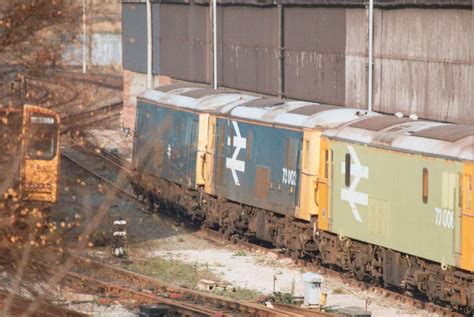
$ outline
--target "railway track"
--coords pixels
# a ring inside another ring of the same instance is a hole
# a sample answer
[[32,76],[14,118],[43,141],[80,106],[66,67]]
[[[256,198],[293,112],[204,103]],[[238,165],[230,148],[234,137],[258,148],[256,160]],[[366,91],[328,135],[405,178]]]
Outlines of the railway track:
[[61,130],[62,134],[74,130],[79,130],[89,126],[96,125],[113,119],[118,118],[123,107],[123,101],[117,101],[98,108],[77,113],[65,116],[61,118],[61,122],[63,127]]
[[312,316],[316,317],[331,316],[330,314],[282,305],[277,308],[269,308],[254,302],[239,301],[216,295],[184,288],[161,282],[147,276],[125,270],[86,258],[74,255],[75,259],[74,271],[67,273],[67,279],[73,283],[83,283],[85,288],[97,287],[102,294],[121,298],[132,299],[138,304],[151,304],[158,303],[170,306],[182,313],[192,312],[205,316],[254,316],[295,317]]
[[[9,306],[10,304],[9,316],[19,316],[25,312],[25,308],[29,306],[32,302],[32,300],[16,295],[12,295],[4,291],[0,291],[0,307],[4,307],[10,299]],[[70,317],[85,317],[89,315],[84,314],[61,307],[45,303],[39,306],[39,308],[30,316],[41,317],[55,317],[59,316]]]

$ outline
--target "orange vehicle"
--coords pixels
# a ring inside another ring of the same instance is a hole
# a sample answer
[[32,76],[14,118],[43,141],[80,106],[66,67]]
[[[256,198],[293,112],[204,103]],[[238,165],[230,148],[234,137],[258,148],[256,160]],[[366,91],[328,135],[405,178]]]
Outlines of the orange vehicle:
[[0,191],[3,199],[14,193],[20,196],[21,200],[52,203],[56,202],[58,193],[59,159],[59,115],[50,110],[36,106],[25,105],[23,109],[0,109],[0,155]]

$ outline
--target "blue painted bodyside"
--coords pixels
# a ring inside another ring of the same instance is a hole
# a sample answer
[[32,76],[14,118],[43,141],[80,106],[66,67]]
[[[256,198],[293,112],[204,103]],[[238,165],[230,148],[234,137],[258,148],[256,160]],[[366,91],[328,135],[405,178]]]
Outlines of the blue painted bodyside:
[[298,202],[300,182],[299,177],[300,170],[299,159],[302,144],[303,132],[280,128],[265,126],[228,119],[218,118],[216,124],[216,129],[214,181],[214,193],[218,196],[237,202],[252,206],[277,212],[283,214],[294,214]]
[[134,144],[134,166],[138,169],[139,173],[144,173],[165,179],[172,182],[180,184],[189,188],[196,188],[196,179],[195,174],[196,168],[197,146],[199,116],[197,114],[147,103],[139,99],[137,103],[136,126],[136,136]]

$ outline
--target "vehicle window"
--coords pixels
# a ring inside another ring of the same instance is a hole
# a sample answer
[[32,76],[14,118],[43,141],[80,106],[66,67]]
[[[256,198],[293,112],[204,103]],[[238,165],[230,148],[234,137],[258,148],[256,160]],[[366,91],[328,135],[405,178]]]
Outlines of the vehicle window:
[[348,153],[346,153],[345,158],[345,186],[348,187],[350,186],[351,178],[351,155]]
[[304,140],[303,149],[304,157],[304,161],[303,165],[305,169],[308,169],[309,167],[310,154],[309,151],[310,147],[309,146],[309,140]]
[[425,204],[428,202],[428,195],[429,191],[428,187],[429,181],[429,173],[427,169],[425,168],[423,168],[422,183],[422,199]]
[[329,150],[325,150],[325,162],[324,177],[327,179],[329,175]]
[[213,123],[210,125],[209,142],[209,147],[210,149],[214,149],[215,143],[215,123]]
[[31,159],[44,160],[49,160],[54,158],[56,154],[56,143],[57,125],[53,117],[35,114],[30,116],[28,139],[28,150],[27,148],[28,155]]

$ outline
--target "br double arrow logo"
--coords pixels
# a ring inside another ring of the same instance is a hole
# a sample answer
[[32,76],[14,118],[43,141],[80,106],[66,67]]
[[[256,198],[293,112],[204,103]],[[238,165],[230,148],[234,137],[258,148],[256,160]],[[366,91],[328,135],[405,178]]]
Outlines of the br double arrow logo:
[[[368,179],[368,174],[369,170],[367,166],[362,166],[359,159],[357,154],[353,146],[347,145],[351,159],[350,168],[350,175],[354,177],[351,182],[349,188],[341,188],[341,200],[347,201],[351,207],[352,211],[354,217],[357,222],[363,222],[359,212],[356,205],[361,205],[368,206],[368,195],[364,193],[359,192],[355,191],[359,183],[362,178]],[[342,174],[346,174],[345,162],[341,162],[341,170]]]
[[242,138],[237,122],[231,120],[235,135],[233,136],[232,143],[229,136],[227,140],[227,145],[230,146],[233,144],[234,150],[232,157],[226,159],[226,168],[230,169],[232,174],[233,179],[236,186],[240,186],[239,177],[238,179],[237,171],[241,172],[245,172],[245,161],[241,160],[238,160],[238,156],[241,150],[242,149],[246,149],[246,138]]

